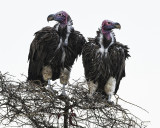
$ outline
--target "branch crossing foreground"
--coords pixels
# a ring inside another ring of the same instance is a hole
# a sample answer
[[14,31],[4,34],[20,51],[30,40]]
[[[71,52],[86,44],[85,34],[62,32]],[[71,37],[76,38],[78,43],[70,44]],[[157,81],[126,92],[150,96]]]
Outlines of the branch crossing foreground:
[[[119,100],[123,100],[119,96],[115,96],[115,104],[109,104],[99,93],[95,94],[93,99],[88,98],[88,90],[85,82],[79,82],[79,80],[75,81],[73,84],[69,84],[66,89],[67,96],[60,95],[62,86],[55,83],[51,85],[47,88],[40,85],[34,84],[33,82],[29,82],[13,81],[12,76],[7,73],[3,74],[0,71],[0,124],[8,126],[15,125],[19,127],[27,126],[28,125],[34,128],[143,128],[147,127],[145,121],[143,121],[131,113],[128,109],[122,108],[118,103]],[[140,106],[134,105],[138,107]]]

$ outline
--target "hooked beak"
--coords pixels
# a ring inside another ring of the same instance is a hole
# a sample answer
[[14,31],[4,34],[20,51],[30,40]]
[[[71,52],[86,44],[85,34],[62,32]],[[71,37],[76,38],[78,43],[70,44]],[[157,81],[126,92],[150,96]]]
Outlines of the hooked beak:
[[47,19],[48,22],[54,20],[55,19],[55,15],[53,14],[52,14],[48,16]]
[[114,26],[115,28],[120,29],[121,29],[121,25],[119,23],[115,23]]

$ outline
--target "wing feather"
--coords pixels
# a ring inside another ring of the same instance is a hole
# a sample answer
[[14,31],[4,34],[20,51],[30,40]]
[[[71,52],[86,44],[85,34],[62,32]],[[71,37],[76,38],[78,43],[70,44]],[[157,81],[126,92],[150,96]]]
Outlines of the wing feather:
[[29,62],[28,75],[28,80],[39,80],[43,81],[42,77],[41,72],[43,66],[49,64],[49,62],[52,58],[52,56],[54,53],[58,45],[59,37],[56,32],[52,27],[44,27],[39,31],[35,33],[35,37],[30,46],[30,48],[28,58]]
[[116,85],[115,94],[116,94],[119,88],[119,85],[122,78],[125,77],[125,60],[129,57],[131,56],[129,54],[128,51],[129,48],[127,46],[122,44],[118,42],[116,42],[109,50],[110,61],[111,65],[110,63],[112,73],[113,75],[116,79]]

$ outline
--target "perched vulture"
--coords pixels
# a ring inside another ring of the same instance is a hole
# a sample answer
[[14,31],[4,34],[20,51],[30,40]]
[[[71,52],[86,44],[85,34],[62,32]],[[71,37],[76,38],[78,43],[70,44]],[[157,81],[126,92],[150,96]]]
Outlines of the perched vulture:
[[64,11],[57,12],[59,13],[49,15],[46,21],[50,21],[54,20],[58,22],[54,27],[45,27],[43,28],[39,31],[35,33],[35,37],[30,46],[30,49],[28,57],[29,62],[28,75],[28,80],[37,81],[39,81],[46,84],[49,80],[55,80],[59,78],[60,78],[60,83],[64,85],[66,85],[68,82],[69,77],[72,66],[75,60],[78,56],[79,55],[81,55],[83,45],[84,45],[86,41],[82,34],[81,35],[79,31],[73,30],[75,29],[71,26],[73,25],[71,17]]
[[120,43],[116,41],[115,36],[112,30],[116,28],[120,29],[121,27],[119,23],[116,23],[108,20],[104,20],[102,23],[102,27],[97,32],[97,36],[94,38],[89,38],[89,42],[86,43],[83,48],[82,52],[83,64],[86,78],[89,90],[89,96],[92,97],[95,92],[101,93],[102,95],[106,97],[108,101],[110,101],[113,94],[116,94],[119,88],[119,85],[122,78],[125,77],[125,62],[126,58],[130,57],[128,50],[129,49],[127,46]]

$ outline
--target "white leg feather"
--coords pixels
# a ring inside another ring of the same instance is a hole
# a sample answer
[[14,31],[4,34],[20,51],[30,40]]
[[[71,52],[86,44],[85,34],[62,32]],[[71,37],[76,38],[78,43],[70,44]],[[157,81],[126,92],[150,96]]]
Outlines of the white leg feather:
[[87,82],[89,90],[89,95],[88,95],[90,98],[94,96],[92,95],[96,92],[98,85],[97,81],[95,84],[93,81],[89,81]]
[[105,92],[108,96],[108,101],[112,100],[111,99],[111,97],[114,93],[116,84],[116,79],[112,77],[110,77],[106,84],[104,88]]
[[62,70],[61,69],[60,78],[60,83],[65,85],[68,84],[68,81],[70,77],[70,71],[65,68]]
[[42,70],[42,75],[44,80],[47,81],[52,78],[52,71],[51,66],[47,65],[49,66],[44,66]]

